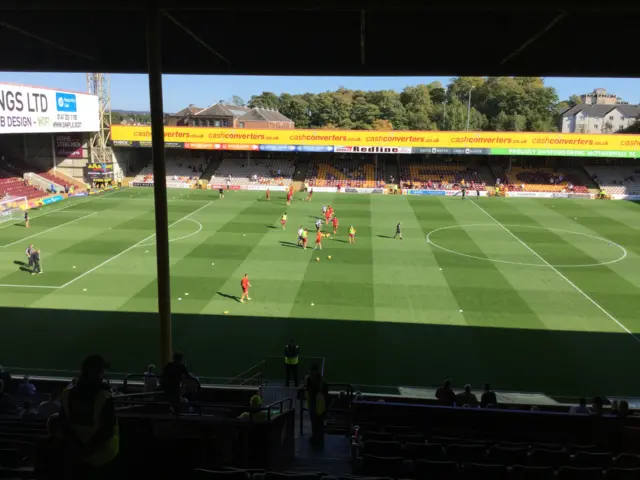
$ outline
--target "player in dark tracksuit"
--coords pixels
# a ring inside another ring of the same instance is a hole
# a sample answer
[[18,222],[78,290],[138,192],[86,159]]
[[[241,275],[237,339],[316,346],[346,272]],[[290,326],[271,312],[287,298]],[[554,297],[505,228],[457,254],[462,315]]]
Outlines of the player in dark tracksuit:
[[401,227],[401,223],[399,222],[396,227],[396,232],[393,238],[395,239],[398,235],[401,240],[403,239]]
[[466,186],[463,185],[461,188],[461,191],[462,199],[466,198]]
[[31,260],[33,263],[33,270],[31,274],[33,275],[37,273],[41,275],[42,271],[40,265],[40,250],[34,250],[32,254]]
[[33,261],[32,256],[35,249],[34,249],[32,244],[30,244],[26,250],[25,252],[28,259],[28,264],[29,268],[32,268],[33,266]]

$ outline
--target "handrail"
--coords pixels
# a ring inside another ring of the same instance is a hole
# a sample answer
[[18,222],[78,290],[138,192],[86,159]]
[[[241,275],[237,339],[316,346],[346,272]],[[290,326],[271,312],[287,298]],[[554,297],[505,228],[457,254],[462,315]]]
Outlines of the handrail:
[[244,376],[260,366],[264,366],[266,371],[266,362],[267,361],[263,360],[248,369],[242,372],[238,375],[234,377],[227,381],[224,385],[228,385],[233,383],[238,380],[244,380]]
[[239,386],[245,385],[255,379],[258,378],[258,386],[262,385],[263,372],[259,372],[254,375],[253,376],[246,379],[238,385],[241,385]]

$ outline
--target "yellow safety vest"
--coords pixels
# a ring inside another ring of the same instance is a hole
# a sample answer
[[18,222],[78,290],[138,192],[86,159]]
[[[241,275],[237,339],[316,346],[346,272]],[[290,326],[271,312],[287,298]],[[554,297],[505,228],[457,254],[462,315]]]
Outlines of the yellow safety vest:
[[355,233],[355,228],[349,228],[349,233],[350,235],[354,235]]
[[[83,444],[88,444],[100,427],[100,417],[105,404],[111,398],[111,394],[106,390],[100,390],[94,399],[93,418],[93,423],[86,425],[80,425],[71,421],[71,430],[75,437]],[[116,458],[119,452],[119,429],[116,423],[112,437],[109,439],[92,454],[84,458],[84,462],[93,466],[100,466],[105,464]],[[62,402],[63,408],[68,418],[70,418],[70,399],[74,387],[64,390]]]
[[[285,345],[285,353],[286,351],[285,358],[285,364],[290,365],[297,365],[299,362],[299,358],[297,354],[294,355],[296,356],[290,356],[286,355],[289,353],[293,353],[294,352],[289,352],[289,345]],[[297,351],[297,346],[295,348]]]
[[[316,402],[315,407],[315,412],[317,415],[321,415],[325,413],[325,399],[322,393],[322,389],[324,382],[320,380],[319,390],[315,398]],[[309,408],[309,391],[305,391],[305,397],[308,410]]]

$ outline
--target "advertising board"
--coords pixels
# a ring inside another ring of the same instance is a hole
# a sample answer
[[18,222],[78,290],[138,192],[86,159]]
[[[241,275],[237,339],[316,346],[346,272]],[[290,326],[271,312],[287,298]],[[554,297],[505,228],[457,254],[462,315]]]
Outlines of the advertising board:
[[96,179],[112,179],[114,176],[114,167],[113,163],[88,163],[85,168],[86,170],[86,175],[90,181]]
[[280,192],[289,190],[287,189],[289,188],[285,186],[259,185],[249,185],[248,187],[247,185],[247,190],[254,191],[265,191],[268,189],[271,191],[280,191]]
[[554,194],[553,192],[509,192],[505,192],[507,197],[520,198],[553,198]]
[[384,193],[384,189],[380,188],[369,188],[349,187],[345,187],[342,191],[343,193],[376,194],[382,194]]
[[67,158],[84,158],[84,153],[82,135],[80,134],[69,134],[65,135],[55,135],[55,140],[54,138],[56,156]]
[[314,194],[315,192],[320,193],[334,193],[338,192],[337,187],[316,187],[314,186],[309,188],[313,190]]
[[56,133],[75,132],[94,132],[99,130],[99,113],[98,96],[23,85],[17,85],[0,83],[0,134]]
[[[238,129],[203,127],[179,127],[165,126],[164,130],[165,142],[183,143],[184,148],[199,149],[257,150],[276,145],[288,148],[295,147],[296,151],[324,152],[333,150],[352,153],[418,153],[429,154],[436,153],[461,154],[575,156],[627,158],[640,158],[640,135],[592,134],[573,134],[534,132],[488,132],[422,131],[378,131],[275,129]],[[151,130],[150,126],[133,126],[115,125],[110,128],[114,146],[136,146],[136,142],[150,142]]]
[[412,195],[418,195],[439,196],[444,196],[446,195],[446,191],[440,190],[425,190],[413,189],[409,189],[408,191],[407,189],[407,194]]
[[[461,196],[462,194],[461,190],[447,190],[445,193],[446,196]],[[467,196],[470,197],[477,197],[477,191],[470,188],[468,189],[467,190]],[[487,191],[479,191],[480,196],[487,196]]]

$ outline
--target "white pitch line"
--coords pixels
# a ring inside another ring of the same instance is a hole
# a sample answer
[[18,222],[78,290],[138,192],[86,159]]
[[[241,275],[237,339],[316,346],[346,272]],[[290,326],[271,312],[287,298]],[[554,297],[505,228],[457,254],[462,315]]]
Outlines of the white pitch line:
[[24,238],[18,240],[14,242],[4,245],[0,246],[0,248],[5,248],[22,242],[31,238],[33,238],[48,232],[53,231],[64,226],[71,224],[83,219],[97,214],[99,212],[95,212],[88,214],[68,222],[59,225],[43,231]]
[[498,225],[520,243],[528,250],[537,257],[552,270],[557,274],[576,290],[579,293],[621,328],[633,337],[636,341],[640,343],[640,338],[639,338],[625,326],[587,294],[563,274],[555,267],[548,262],[540,255],[489,213],[474,201],[470,200],[473,205],[474,205]]
[[[77,277],[73,279],[58,288],[64,288],[96,270],[116,259],[133,249],[146,242],[157,235],[154,233],[131,246],[119,253],[87,271]],[[183,220],[187,219],[191,216],[213,203],[214,202],[209,202],[196,210],[186,215],[168,226],[169,228]]]
[[0,284],[0,287],[12,287],[29,288],[33,288],[54,289],[58,289],[62,287],[58,286],[53,286],[33,285],[27,285],[7,284]]
[[[106,194],[102,194],[97,196],[92,197],[85,201],[71,204],[61,208],[53,210],[48,210],[44,213],[34,216],[30,217],[30,219],[35,219],[54,213],[60,212],[76,206],[85,204],[90,202],[96,199],[101,198],[112,195],[115,193],[119,193],[119,191],[115,191]],[[0,230],[1,229],[13,226],[17,224],[21,224],[23,220],[20,220],[16,223],[9,223],[8,225],[0,226]],[[66,213],[76,213],[72,211]]]

